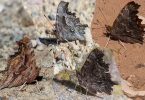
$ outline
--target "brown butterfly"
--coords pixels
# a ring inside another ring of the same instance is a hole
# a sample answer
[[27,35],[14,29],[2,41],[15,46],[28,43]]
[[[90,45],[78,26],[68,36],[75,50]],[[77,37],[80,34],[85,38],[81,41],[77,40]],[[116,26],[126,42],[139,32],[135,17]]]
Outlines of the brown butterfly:
[[142,20],[138,18],[137,14],[138,12],[138,8],[141,6],[139,5],[133,1],[132,1],[128,3],[127,3],[121,11],[118,16],[114,22],[112,27],[108,26],[106,26],[107,30],[107,34],[106,32],[105,35],[110,37],[110,38],[114,40],[118,40],[128,43],[138,43],[143,44],[143,39],[144,39],[143,37],[145,33],[144,29],[145,27],[145,26],[141,24]]
[[104,61],[104,57],[107,57],[105,56],[103,51],[97,48],[92,51],[91,52],[87,58],[84,64],[81,69],[76,71],[76,74],[78,78],[79,84],[87,90],[88,90],[88,92],[92,94],[96,94],[98,92],[103,92],[109,94],[111,94],[112,88],[112,86],[116,84],[117,83],[115,83],[111,80],[111,76],[109,72],[109,63],[107,63]]
[[0,87],[0,89],[2,89],[8,87],[10,88],[11,87],[19,86],[25,83],[32,83],[36,78],[39,74],[39,69],[36,65],[35,57],[34,52],[31,47],[30,45],[30,41],[28,37],[25,36],[22,40],[18,41],[17,43],[19,47],[18,52],[17,51],[14,55],[10,56],[10,59],[8,61],[6,76],[3,81]]

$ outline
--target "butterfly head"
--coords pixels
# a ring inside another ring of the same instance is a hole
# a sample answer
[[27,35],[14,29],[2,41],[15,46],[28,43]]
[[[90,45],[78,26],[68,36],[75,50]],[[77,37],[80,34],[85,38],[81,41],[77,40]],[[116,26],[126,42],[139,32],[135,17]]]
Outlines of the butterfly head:
[[106,33],[103,33],[108,37],[109,37],[112,29],[112,27],[108,25],[105,25],[106,31]]
[[20,46],[24,46],[25,47],[30,45],[29,42],[30,44],[30,39],[28,38],[29,37],[25,35],[20,41],[16,41],[16,43]]

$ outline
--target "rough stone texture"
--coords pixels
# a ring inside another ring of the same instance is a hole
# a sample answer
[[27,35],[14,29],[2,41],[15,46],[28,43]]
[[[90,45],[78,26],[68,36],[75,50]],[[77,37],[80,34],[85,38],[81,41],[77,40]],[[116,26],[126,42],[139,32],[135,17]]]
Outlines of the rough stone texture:
[[[42,69],[40,73],[41,76],[43,76],[42,80],[37,82],[33,84],[27,84],[23,87],[24,86],[15,87],[11,88],[7,88],[0,91],[0,96],[3,98],[7,98],[17,100],[27,100],[25,99],[32,100],[41,100],[39,99],[48,100],[83,100],[87,99],[94,100],[101,100],[102,98],[95,97],[86,95],[64,86],[60,84],[55,83],[52,79],[54,75],[54,73],[53,75],[54,69],[50,67],[53,66],[58,66],[57,62],[61,65],[64,61],[62,60],[67,60],[68,62],[73,59],[75,63],[73,67],[69,66],[68,69],[80,65],[81,67],[82,59],[84,59],[83,55],[84,55],[88,54],[92,46],[88,45],[85,47],[77,42],[77,46],[73,41],[72,43],[60,44],[59,46],[55,45],[46,46],[42,45],[38,39],[38,37],[49,37],[50,34],[46,34],[46,29],[50,30],[53,29],[53,28],[49,22],[51,22],[53,25],[55,22],[56,9],[60,0],[47,0],[49,1],[43,0],[45,1],[44,5],[46,7],[42,7],[41,2],[42,4],[42,0],[29,0],[29,1],[28,5],[24,3],[28,3],[23,0],[19,1],[23,1],[23,5],[17,0],[0,0],[0,4],[4,5],[4,10],[0,12],[0,66],[0,70],[2,71],[6,68],[9,55],[14,54],[15,50],[17,50],[17,46],[15,45],[15,41],[17,41],[21,39],[24,34],[27,34],[33,41],[33,45],[35,48],[35,53],[38,66]],[[90,27],[90,25],[92,17],[92,13],[95,6],[95,0],[88,1],[80,0],[71,0],[71,6],[70,7],[74,12],[76,8],[77,14],[77,15],[82,21],[82,23],[89,24]],[[23,19],[21,15],[17,14],[23,6],[25,10],[26,8],[26,13],[32,15],[28,21],[26,22],[28,23],[32,21],[34,22],[34,26],[32,25],[26,27],[23,23]],[[55,57],[63,57],[64,54],[59,54],[58,50],[63,51],[63,50],[67,51],[66,55],[68,54],[67,58],[62,59],[58,62],[55,61],[54,56],[54,51],[57,51]],[[88,27],[87,34],[88,40],[92,42],[91,33],[90,35],[90,30]],[[42,8],[45,9],[44,13],[49,16],[50,20],[51,21],[49,21],[44,17],[42,12]],[[71,57],[71,53],[76,55],[76,57]],[[120,96],[120,100],[124,97],[127,98],[123,95]],[[32,9],[27,9],[28,6],[32,6]],[[61,69],[59,66],[58,70]],[[37,5],[34,4],[37,2]],[[65,65],[69,64],[65,62],[66,63]],[[55,69],[56,73],[58,72]],[[0,75],[1,78],[3,76],[1,75]]]

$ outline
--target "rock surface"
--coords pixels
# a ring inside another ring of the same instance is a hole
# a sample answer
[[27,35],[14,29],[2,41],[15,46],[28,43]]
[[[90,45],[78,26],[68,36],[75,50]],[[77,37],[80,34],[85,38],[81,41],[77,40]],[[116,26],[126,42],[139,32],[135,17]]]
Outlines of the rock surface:
[[[15,54],[14,53],[17,49],[17,45],[16,47],[15,42],[21,39],[24,34],[27,34],[31,39],[32,45],[35,50],[36,60],[37,66],[41,67],[40,76],[43,76],[39,82],[39,80],[33,84],[27,84],[22,86],[4,89],[0,91],[0,95],[2,98],[6,98],[14,100],[26,100],[24,99],[33,100],[38,100],[42,99],[47,100],[83,100],[87,99],[94,100],[102,100],[103,98],[96,97],[88,95],[83,94],[67,87],[63,85],[55,83],[52,79],[54,76],[54,72],[57,73],[61,70],[66,68],[69,69],[73,69],[78,66],[81,66],[82,61],[92,48],[94,45],[98,46],[97,44],[93,44],[92,35],[91,37],[90,30],[91,22],[93,15],[93,11],[95,8],[95,0],[86,1],[82,0],[64,0],[67,1],[71,1],[69,6],[71,11],[77,12],[77,16],[82,20],[82,23],[89,25],[86,36],[88,40],[86,47],[78,42],[74,43],[76,42],[63,43],[59,45],[52,45],[46,46],[41,43],[38,39],[40,37],[50,37],[55,22],[56,10],[58,4],[61,0],[21,0],[22,2],[17,1],[19,0],[0,0],[0,4],[4,5],[4,9],[0,14],[0,56],[0,70],[2,71],[6,68],[9,55]],[[21,15],[31,15],[25,24]],[[116,98],[116,95],[106,96],[105,95],[104,99],[109,98]],[[127,97],[121,94],[118,98],[121,100]],[[20,15],[19,12],[22,7],[26,10]],[[43,16],[44,14],[50,18],[49,20]],[[76,56],[72,56],[72,54],[75,55]],[[0,77],[2,77],[1,73]],[[32,25],[25,25],[30,24]]]

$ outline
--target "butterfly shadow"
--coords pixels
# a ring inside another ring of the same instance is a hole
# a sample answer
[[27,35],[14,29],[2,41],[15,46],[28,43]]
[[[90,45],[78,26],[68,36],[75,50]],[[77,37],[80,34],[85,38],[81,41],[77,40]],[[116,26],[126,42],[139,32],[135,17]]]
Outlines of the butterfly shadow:
[[82,94],[91,96],[95,96],[95,94],[88,92],[86,89],[79,85],[71,81],[65,80],[59,80],[55,78],[52,80],[57,83],[61,84],[69,88],[70,89],[76,90],[78,92]]
[[43,80],[43,76],[37,76],[35,80],[31,83],[25,83],[28,84],[32,85],[37,83],[38,82],[42,81]]
[[[69,40],[64,40],[62,41],[61,39],[61,41],[56,38],[39,38],[40,42],[44,44],[44,45],[48,45],[47,46],[51,44],[52,45],[59,45],[57,44],[64,43],[73,42],[75,40],[69,41],[71,40],[67,41]],[[80,41],[80,40],[78,41],[82,44],[86,44],[86,42],[84,41]],[[77,43],[76,42],[76,44],[77,44]]]

